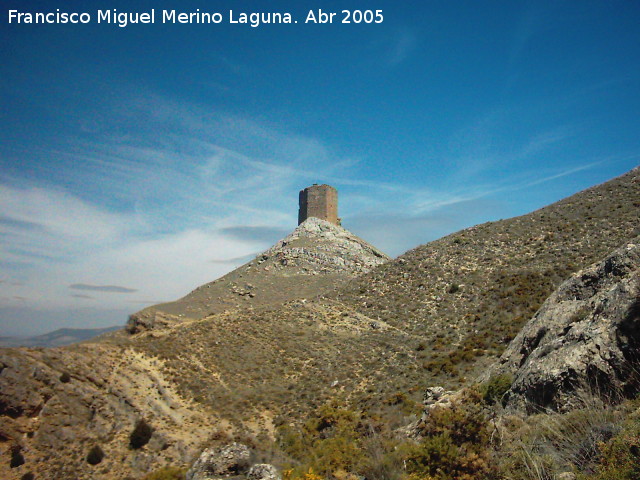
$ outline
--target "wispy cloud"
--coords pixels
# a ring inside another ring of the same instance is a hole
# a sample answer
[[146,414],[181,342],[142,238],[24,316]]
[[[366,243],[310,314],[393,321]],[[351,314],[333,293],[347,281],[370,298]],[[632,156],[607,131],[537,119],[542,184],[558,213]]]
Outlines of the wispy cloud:
[[414,32],[408,29],[403,29],[395,34],[389,45],[387,60],[389,66],[394,66],[398,65],[407,59],[413,51],[417,42],[417,37]]
[[[319,141],[239,117],[212,113],[151,95],[142,99],[126,99],[81,138],[68,138],[52,151],[37,153],[52,159],[40,179],[9,178],[0,174],[0,203],[5,214],[0,219],[0,252],[5,280],[1,285],[0,308],[56,309],[73,308],[79,298],[98,309],[134,310],[145,306],[145,301],[131,300],[129,295],[69,295],[68,289],[100,293],[131,294],[167,301],[180,297],[186,292],[227,272],[240,262],[265,249],[295,226],[297,191],[312,180],[342,174],[354,161],[340,158]],[[133,135],[121,134],[128,129]],[[15,285],[17,279],[26,284]]]
[[70,289],[79,290],[85,290],[101,292],[120,293],[132,293],[138,290],[125,287],[113,285],[101,285],[79,284],[73,284],[69,286]]

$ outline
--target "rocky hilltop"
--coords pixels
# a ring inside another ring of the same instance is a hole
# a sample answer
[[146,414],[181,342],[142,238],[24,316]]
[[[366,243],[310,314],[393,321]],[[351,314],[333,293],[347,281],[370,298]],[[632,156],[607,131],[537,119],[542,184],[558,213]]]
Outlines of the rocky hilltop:
[[310,298],[331,287],[335,287],[389,260],[386,255],[345,229],[327,221],[312,217],[303,222],[289,235],[251,261],[217,280],[201,286],[177,301],[149,307],[131,316],[128,329],[133,332],[186,319],[196,319],[230,310],[262,307],[279,304],[298,298]]

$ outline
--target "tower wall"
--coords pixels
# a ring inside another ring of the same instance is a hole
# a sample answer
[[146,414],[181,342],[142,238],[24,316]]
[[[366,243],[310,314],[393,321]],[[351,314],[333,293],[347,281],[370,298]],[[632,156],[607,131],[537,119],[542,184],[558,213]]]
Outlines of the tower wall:
[[299,194],[299,207],[298,224],[300,224],[310,217],[315,217],[339,225],[338,210],[338,195],[337,190],[329,185],[324,184],[322,185],[314,185],[301,190]]

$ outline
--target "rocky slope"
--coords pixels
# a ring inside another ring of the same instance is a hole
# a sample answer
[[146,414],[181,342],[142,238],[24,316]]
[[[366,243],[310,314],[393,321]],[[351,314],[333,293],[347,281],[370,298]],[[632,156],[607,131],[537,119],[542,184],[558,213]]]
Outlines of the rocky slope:
[[[341,227],[312,217],[254,260],[218,280],[201,287],[177,302],[158,306],[133,315],[128,330],[142,333],[131,337],[123,332],[105,335],[96,342],[57,349],[0,349],[0,478],[17,479],[33,471],[43,478],[123,478],[148,472],[154,464],[188,465],[204,447],[242,433],[274,435],[274,418],[281,413],[279,409],[269,410],[291,392],[284,387],[295,384],[308,373],[310,380],[321,362],[325,372],[327,356],[339,355],[339,345],[333,345],[332,336],[339,335],[347,344],[357,342],[362,330],[374,330],[359,319],[330,319],[310,332],[301,333],[300,323],[267,326],[259,321],[249,327],[236,321],[241,309],[248,314],[297,297],[303,306],[305,297],[344,282],[389,259],[385,255]],[[143,419],[153,432],[143,445],[134,448],[131,441],[137,426]],[[319,362],[310,362],[310,338],[317,342],[318,336],[328,336],[329,349],[318,354]],[[260,341],[265,337],[274,340],[274,335],[283,340],[282,347]],[[240,378],[224,373],[225,362]],[[100,448],[100,462],[93,465],[95,449]],[[328,390],[335,378],[326,372]],[[222,312],[202,320],[198,319],[212,311]],[[269,401],[251,401],[261,395]],[[281,376],[286,368],[291,378]],[[282,371],[273,367],[280,362]],[[384,330],[376,324],[380,336]]]
[[531,411],[547,408],[566,410],[580,406],[580,398],[594,393],[612,400],[637,393],[640,382],[640,237],[632,243],[627,244],[602,261],[579,272],[563,283],[548,299],[512,342],[502,356],[499,363],[493,370],[493,376],[511,374],[515,378],[504,400],[508,406]]
[[[0,349],[0,479],[20,479],[29,473],[36,473],[35,478],[78,479],[111,479],[142,475],[157,464],[168,463],[180,465],[197,457],[203,443],[218,429],[224,430],[226,423],[200,405],[179,395],[169,379],[163,374],[159,360],[147,357],[132,349],[115,345],[86,344],[54,349]],[[148,421],[153,430],[142,448],[131,448],[131,435],[140,420]],[[88,454],[98,448],[102,458],[93,465]]]
[[463,378],[473,378],[502,353],[504,349],[553,291],[571,274],[600,260],[624,243],[640,235],[640,167],[636,168],[626,174],[600,185],[595,186],[544,208],[523,216],[475,226],[416,248],[362,276],[330,295],[330,299],[341,306],[386,323],[416,337],[417,358],[424,367],[425,381],[432,384],[460,383]]
[[254,308],[277,305],[293,299],[313,297],[327,288],[339,285],[389,260],[386,255],[345,229],[326,221],[315,218],[309,218],[295,229],[292,233],[253,260],[222,277],[199,287],[178,301],[151,306],[131,316],[129,329],[133,332],[186,319],[198,319],[228,310]]

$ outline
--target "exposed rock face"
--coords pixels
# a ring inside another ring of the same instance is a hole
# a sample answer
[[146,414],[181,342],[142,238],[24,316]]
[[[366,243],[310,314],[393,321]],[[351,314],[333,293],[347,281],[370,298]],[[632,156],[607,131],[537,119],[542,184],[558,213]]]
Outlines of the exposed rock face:
[[303,222],[289,235],[258,257],[258,262],[263,262],[273,258],[275,270],[281,270],[287,266],[294,266],[306,273],[313,275],[320,273],[336,272],[347,273],[351,275],[357,275],[368,271],[375,266],[388,260],[387,256],[355,235],[343,228],[327,221],[312,217]]
[[131,316],[127,329],[133,333],[173,324],[186,318],[199,319],[208,315],[241,308],[253,308],[276,305],[300,298],[310,298],[353,278],[390,259],[386,255],[345,229],[327,221],[312,217],[303,222],[289,235],[251,261],[217,280],[201,286],[180,300],[147,308]]
[[435,408],[448,407],[450,406],[452,401],[455,397],[455,392],[446,390],[440,386],[434,386],[426,389],[423,400],[424,410],[423,419],[427,416],[429,411]]
[[239,443],[234,443],[215,449],[212,448],[204,450],[198,459],[187,473],[186,480],[208,480],[217,478],[245,473],[249,469],[250,461],[250,452],[247,446]]
[[542,407],[560,410],[570,409],[581,391],[594,392],[603,395],[629,395],[637,391],[640,362],[640,243],[637,239],[618,250],[601,262],[579,272],[563,283],[547,300],[536,314],[510,344],[492,374],[514,373],[514,380],[507,396],[507,405],[519,409],[532,410]]
[[281,480],[281,476],[278,471],[273,465],[267,464],[256,464],[252,466],[247,475],[248,480]]

